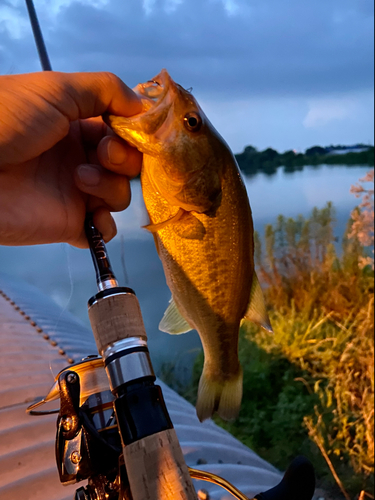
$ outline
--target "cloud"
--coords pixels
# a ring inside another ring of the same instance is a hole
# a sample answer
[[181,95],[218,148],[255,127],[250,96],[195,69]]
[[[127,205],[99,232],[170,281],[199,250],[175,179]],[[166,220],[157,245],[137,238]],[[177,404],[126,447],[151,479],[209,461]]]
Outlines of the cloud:
[[10,3],[5,5],[0,6],[0,33],[7,33],[10,39],[19,39],[23,37],[25,30],[29,27],[26,19],[18,16],[18,11],[16,7]]
[[146,14],[148,15],[152,12],[156,2],[156,0],[143,0],[143,8]]
[[350,116],[353,116],[357,108],[355,101],[347,98],[335,98],[337,99],[328,98],[326,99],[320,99],[309,103],[309,110],[303,121],[303,125],[307,128],[316,128],[325,126],[333,121],[342,120]]
[[239,13],[241,9],[239,4],[238,4],[236,0],[218,0],[222,2],[226,11],[229,15],[234,15]]
[[[229,93],[248,95],[308,95],[312,97],[321,94],[370,88],[373,84],[373,11],[363,7],[363,0],[328,0],[324,2],[292,0],[285,1],[273,0],[200,0],[95,0],[35,0],[53,66],[57,69],[68,71],[109,69],[137,83],[167,67],[174,78],[190,87],[204,89],[206,93],[221,98]],[[27,71],[39,68],[37,57],[27,60],[18,44],[11,43],[11,34],[16,28],[0,33],[0,45],[7,48],[7,55],[0,60],[0,71],[4,72],[17,58],[17,64]],[[25,42],[32,43],[31,30],[26,28],[27,17],[22,0],[13,0],[16,6],[13,17],[6,23],[19,24],[18,33],[23,33]]]
[[[325,146],[332,144],[353,144],[361,142],[373,143],[374,129],[374,123],[372,111],[374,107],[374,96],[372,90],[333,98],[319,99],[312,101],[302,96],[276,96],[272,97],[250,96],[243,98],[236,98],[219,101],[214,97],[208,98],[197,94],[199,101],[210,120],[231,147],[235,153],[241,152],[246,145],[252,145],[261,150],[271,147],[281,152],[292,149],[303,151],[311,146],[319,144]],[[310,109],[318,104],[323,108],[332,101],[337,105],[344,106],[345,116],[325,122],[325,126],[321,122],[307,128],[303,123]]]
[[171,14],[175,12],[178,8],[178,6],[185,0],[166,0],[165,3],[165,10],[167,14]]
[[[156,10],[162,9],[169,14],[175,12],[181,4],[185,3],[189,4],[189,0],[142,0],[144,12],[149,15]],[[221,4],[229,15],[235,15],[239,10],[239,6],[236,0],[207,0],[210,2],[217,3]]]
[[[158,0],[47,0],[34,0],[53,68],[60,71],[111,71],[117,74],[130,86],[149,79],[166,67],[175,80],[187,88],[192,87],[201,102],[209,102],[210,111],[217,119],[217,124],[238,150],[256,136],[255,145],[274,145],[281,149],[298,146],[307,147],[314,141],[324,143],[361,135],[367,141],[373,129],[368,96],[374,84],[373,5],[367,0],[303,0]],[[6,17],[0,15],[0,73],[38,71],[40,66],[23,0],[0,0],[2,6],[8,7]],[[349,101],[359,93],[366,94],[360,109],[350,107]],[[336,139],[319,135],[319,131],[329,132],[324,124],[331,126],[329,134]]]

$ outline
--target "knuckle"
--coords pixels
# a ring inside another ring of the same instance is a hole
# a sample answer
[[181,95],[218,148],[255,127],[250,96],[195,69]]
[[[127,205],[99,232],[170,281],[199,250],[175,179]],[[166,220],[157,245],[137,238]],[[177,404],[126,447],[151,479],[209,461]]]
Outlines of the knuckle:
[[100,75],[102,80],[105,85],[109,85],[113,86],[120,87],[124,84],[123,83],[122,81],[118,76],[111,72],[101,72]]

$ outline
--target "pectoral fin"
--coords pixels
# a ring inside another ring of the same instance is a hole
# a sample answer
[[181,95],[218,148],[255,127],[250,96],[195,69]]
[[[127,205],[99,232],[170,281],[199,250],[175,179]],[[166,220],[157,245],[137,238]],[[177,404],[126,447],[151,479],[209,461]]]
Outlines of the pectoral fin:
[[177,307],[172,297],[170,303],[159,325],[159,329],[164,332],[174,335],[179,335],[187,332],[193,329],[182,316]]
[[252,286],[250,294],[249,306],[244,319],[247,319],[257,324],[262,327],[269,332],[273,332],[269,317],[267,312],[263,294],[258,278],[254,271],[253,277]]
[[168,226],[173,225],[173,229],[180,237],[188,239],[195,239],[202,240],[206,232],[206,230],[202,222],[190,212],[185,211],[184,209],[180,208],[177,213],[165,221],[159,223],[143,226],[143,228],[154,234],[160,230]]
[[185,212],[181,207],[176,214],[165,221],[161,222],[162,223],[150,224],[142,227],[145,229],[151,232],[151,233],[155,233],[160,230],[171,224],[175,223],[176,222],[184,215]]

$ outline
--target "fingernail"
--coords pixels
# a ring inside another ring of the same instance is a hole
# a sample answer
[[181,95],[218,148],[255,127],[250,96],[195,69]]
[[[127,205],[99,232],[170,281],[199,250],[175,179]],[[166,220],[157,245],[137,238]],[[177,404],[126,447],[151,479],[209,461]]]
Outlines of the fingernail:
[[80,179],[82,183],[88,186],[96,186],[99,184],[101,176],[99,171],[97,168],[87,165],[82,165],[78,167],[78,171],[77,172]]
[[105,232],[104,240],[106,244],[107,243],[116,236],[117,232],[117,227],[115,222],[112,216],[110,218],[110,225],[106,231]]
[[108,156],[110,163],[111,163],[115,165],[119,165],[125,162],[126,158],[126,152],[124,146],[119,143],[119,142],[115,140],[111,140],[108,142],[107,151]]

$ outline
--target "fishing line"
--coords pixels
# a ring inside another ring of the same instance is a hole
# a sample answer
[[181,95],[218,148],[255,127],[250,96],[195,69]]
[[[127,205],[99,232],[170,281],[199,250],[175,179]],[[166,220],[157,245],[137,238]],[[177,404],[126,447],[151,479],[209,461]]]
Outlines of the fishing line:
[[[40,26],[35,8],[32,0],[25,0],[35,41],[39,56],[40,61],[43,71],[52,71],[52,68],[43,36]],[[67,310],[72,298],[74,291],[74,283],[72,275],[72,268],[69,257],[68,249],[66,244],[63,244],[67,262],[68,272],[70,284],[70,292],[68,300],[65,306],[62,310],[60,314],[54,327],[56,330],[62,316]]]
[[[63,247],[67,262],[68,273],[70,285],[70,292],[67,303],[65,305],[62,309],[57,319],[55,324],[52,329],[52,332],[57,330],[58,326],[63,315],[68,309],[73,296],[74,290],[74,282],[72,272],[72,266],[70,261],[69,252],[69,246],[64,243],[60,245]],[[54,380],[55,380],[55,376],[53,372],[51,358],[49,361],[49,367],[52,374]]]
[[121,248],[120,246],[121,264],[123,269],[124,279],[125,280],[124,282],[125,284],[129,284],[129,277],[126,266],[125,255],[125,238],[123,234],[121,234],[120,237],[120,242]]
[[50,358],[49,365],[50,371],[52,375],[54,381],[55,380],[57,373],[58,373],[57,371],[56,375],[55,375],[53,371],[52,362]]
[[72,265],[70,259],[69,252],[69,248],[68,244],[63,243],[61,245],[64,251],[66,257],[66,261],[68,272],[70,291],[68,299],[66,303],[62,309],[59,316],[53,329],[56,331],[62,316],[67,311],[72,299],[74,291],[74,283],[72,269]]
[[[74,290],[74,282],[72,270],[72,264],[70,258],[70,248],[68,244],[63,244],[64,251],[66,256],[68,272],[69,282],[70,288],[70,292],[67,303],[64,308],[62,312],[66,311],[69,306],[73,296]],[[60,317],[61,319],[61,314]]]
[[[62,316],[67,310],[69,306],[73,296],[74,290],[74,282],[72,272],[72,267],[69,255],[69,246],[63,243],[61,245],[64,250],[67,262],[68,273],[70,285],[70,292],[67,303],[65,305],[62,309],[52,330],[53,331],[57,331],[58,326]],[[61,368],[54,374],[52,366],[52,361],[50,358],[49,365],[50,371],[54,381],[56,376],[59,372]]]

